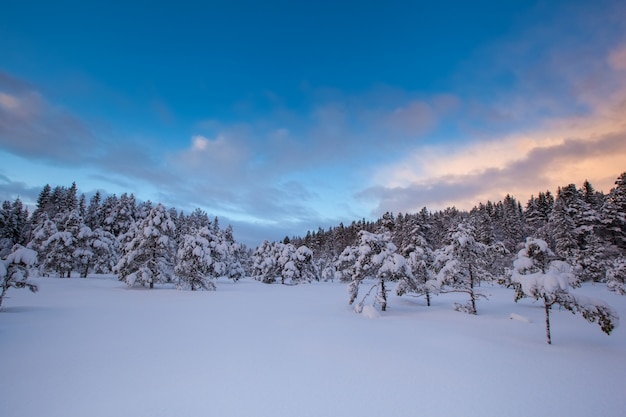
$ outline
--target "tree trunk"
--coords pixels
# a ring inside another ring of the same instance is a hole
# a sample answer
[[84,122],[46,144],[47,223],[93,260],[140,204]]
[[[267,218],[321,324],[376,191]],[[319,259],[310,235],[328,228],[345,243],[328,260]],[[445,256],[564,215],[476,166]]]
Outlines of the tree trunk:
[[150,281],[149,288],[152,289],[154,288],[154,282],[152,281]]
[[550,323],[550,317],[549,317],[551,305],[550,303],[549,305],[545,299],[544,300],[545,315],[546,321],[545,319],[546,325],[546,332],[547,344],[551,344]]
[[427,305],[428,306],[430,307],[431,305],[430,292],[428,291],[426,291],[426,295]]
[[[0,294],[0,310],[2,307],[3,299],[8,289],[8,286],[4,286],[3,284],[2,288],[2,292]],[[8,280],[8,276],[6,279]]]
[[381,279],[380,281],[380,285],[381,291],[380,290],[381,296],[381,301],[382,299],[381,306],[381,311],[386,311],[387,301],[386,293],[385,284],[384,280]]
[[470,263],[469,268],[470,287],[469,290],[471,303],[472,311],[471,313],[475,315],[477,313],[475,301],[474,286],[474,280],[472,268],[471,264]]

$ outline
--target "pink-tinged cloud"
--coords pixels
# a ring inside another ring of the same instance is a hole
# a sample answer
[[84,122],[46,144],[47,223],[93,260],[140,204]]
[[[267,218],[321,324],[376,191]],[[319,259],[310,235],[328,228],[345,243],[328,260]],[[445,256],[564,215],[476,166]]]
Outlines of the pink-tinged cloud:
[[500,167],[489,167],[479,171],[468,171],[464,173],[446,174],[430,177],[402,186],[373,186],[359,193],[360,198],[379,201],[375,211],[378,215],[387,211],[398,212],[414,212],[426,207],[432,210],[453,206],[464,209],[469,209],[481,202],[501,200],[506,194],[512,194],[524,203],[530,196],[549,189],[554,192],[556,188],[574,182],[580,186],[586,178],[597,188],[608,192],[618,175],[626,169],[626,130],[603,136],[592,141],[580,139],[569,139],[557,144],[533,149],[521,158]]
[[609,65],[616,71],[626,71],[626,45],[623,45],[611,52],[608,58]]
[[40,93],[30,88],[28,84],[13,78],[7,74],[1,74],[0,79],[0,147],[4,150],[19,156],[63,163],[71,162],[80,163],[93,152],[96,146],[96,141],[89,127],[69,112],[46,101]]
[[[404,212],[418,210],[425,206],[431,209],[441,209],[451,206],[467,209],[487,200],[498,201],[510,192],[523,202],[531,196],[547,189],[555,191],[557,187],[573,183],[580,185],[587,179],[598,189],[608,192],[613,185],[616,177],[626,170],[626,78],[622,75],[626,64],[626,44],[612,51],[608,56],[609,66],[599,66],[593,78],[571,79],[572,90],[568,100],[586,104],[587,110],[584,115],[579,108],[571,114],[558,117],[553,116],[537,121],[532,128],[512,130],[497,137],[470,136],[465,142],[452,145],[418,146],[404,159],[377,169],[371,180],[372,186],[359,193],[359,197],[374,203],[376,216],[386,211]],[[521,107],[515,112],[524,112],[523,101],[517,101]],[[516,103],[516,97],[512,97],[511,102]]]

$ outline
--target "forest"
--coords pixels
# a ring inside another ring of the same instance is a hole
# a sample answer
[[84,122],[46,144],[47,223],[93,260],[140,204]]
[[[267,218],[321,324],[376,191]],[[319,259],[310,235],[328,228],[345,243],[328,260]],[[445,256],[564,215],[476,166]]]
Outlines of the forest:
[[[449,292],[467,293],[467,303],[454,306],[460,311],[477,314],[477,300],[485,297],[479,289],[483,281],[504,285],[516,290],[516,298],[531,297],[544,302],[547,316],[553,304],[581,314],[590,321],[596,321],[609,334],[616,321],[611,312],[598,304],[572,298],[569,290],[587,281],[606,283],[608,289],[624,295],[626,291],[626,172],[618,177],[609,193],[598,192],[587,180],[580,188],[571,184],[532,196],[524,205],[508,194],[499,202],[485,201],[466,212],[453,207],[431,213],[426,207],[417,213],[386,213],[375,221],[361,220],[290,237],[278,242],[265,241],[253,250],[235,241],[232,226],[222,228],[217,217],[210,219],[206,212],[198,209],[189,214],[148,201],[139,202],[132,194],[102,196],[98,191],[89,199],[79,192],[75,182],[70,187],[46,185],[41,191],[32,215],[19,199],[3,202],[0,212],[0,244],[2,297],[9,287],[37,289],[27,279],[29,275],[67,277],[94,274],[115,274],[130,286],[153,286],[168,283],[187,290],[216,290],[215,280],[222,278],[235,281],[247,277],[266,283],[296,284],[314,281],[340,281],[348,284],[349,301],[359,313],[369,303],[385,312],[391,282],[397,295],[408,293],[425,297],[429,306],[432,295]],[[359,290],[365,282],[373,284],[361,299]]]

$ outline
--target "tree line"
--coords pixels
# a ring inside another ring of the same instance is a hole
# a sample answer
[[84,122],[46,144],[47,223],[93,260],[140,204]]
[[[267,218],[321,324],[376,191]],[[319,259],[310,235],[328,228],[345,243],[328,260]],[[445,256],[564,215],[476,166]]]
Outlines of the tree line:
[[[608,334],[617,321],[611,309],[573,296],[570,290],[585,281],[606,282],[608,289],[626,295],[626,177],[626,173],[619,176],[608,194],[596,191],[587,180],[580,189],[573,184],[558,188],[555,196],[548,190],[531,197],[524,206],[509,194],[502,201],[481,203],[467,212],[453,207],[431,213],[425,207],[418,213],[396,214],[386,213],[375,221],[360,221],[307,233],[305,237],[286,237],[281,243],[265,241],[253,251],[235,241],[231,225],[222,230],[216,217],[212,221],[200,208],[189,214],[148,201],[138,202],[132,194],[102,196],[98,191],[87,201],[74,182],[70,187],[46,185],[39,194],[32,216],[19,199],[4,202],[0,211],[0,252],[3,295],[9,287],[37,289],[25,281],[31,269],[43,276],[69,277],[73,274],[85,277],[91,273],[113,273],[129,285],[153,286],[162,283],[175,283],[178,288],[194,290],[215,290],[214,279],[225,277],[235,281],[246,276],[267,283],[294,284],[316,280],[339,280],[348,284],[350,302],[360,312],[369,300],[384,312],[392,281],[398,295],[411,293],[425,297],[429,306],[433,295],[449,292],[467,293],[467,303],[455,305],[457,310],[477,314],[477,300],[485,297],[479,289],[482,282],[497,282],[515,289],[516,299],[531,297],[544,301],[548,330],[550,307],[557,304],[599,324]],[[367,283],[372,285],[359,301],[359,289]]]

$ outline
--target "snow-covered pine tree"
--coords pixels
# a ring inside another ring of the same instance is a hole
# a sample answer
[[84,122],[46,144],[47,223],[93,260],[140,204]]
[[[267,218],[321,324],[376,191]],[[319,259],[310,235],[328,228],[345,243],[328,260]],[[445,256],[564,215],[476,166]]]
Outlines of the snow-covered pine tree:
[[82,224],[76,237],[76,243],[73,255],[75,262],[75,268],[79,271],[81,278],[86,278],[89,272],[94,254],[91,247],[90,242],[93,237],[93,232],[86,224]]
[[545,227],[543,235],[555,250],[556,254],[570,263],[574,263],[579,249],[579,239],[580,228],[583,224],[582,219],[582,206],[583,202],[582,197],[574,184],[569,185],[558,189],[557,196],[553,209],[548,222]]
[[129,195],[125,193],[120,197],[118,199],[115,195],[107,197],[103,203],[104,217],[104,223],[103,228],[121,240],[122,235],[128,232],[136,220],[143,220],[137,217],[137,213],[136,201],[133,194]]
[[12,203],[8,201],[4,201],[0,210],[0,256],[8,254],[15,244],[26,244],[30,233],[30,223],[28,210],[23,205],[22,201],[17,197]]
[[497,219],[497,229],[498,233],[496,237],[505,247],[509,252],[513,252],[518,242],[522,240],[525,235],[523,213],[520,205],[515,198],[507,194],[502,202],[500,202],[496,205]]
[[233,229],[231,225],[228,225],[222,234],[224,242],[227,246],[227,259],[225,275],[230,279],[236,282],[245,276],[245,270],[243,265],[246,254],[246,250],[245,246],[236,242],[233,235]]
[[175,225],[171,220],[167,211],[163,205],[157,204],[150,212],[146,218],[134,224],[128,232],[129,241],[123,248],[122,255],[114,270],[119,275],[119,279],[124,281],[130,286],[137,284],[144,286],[148,284],[151,289],[155,283],[168,282],[172,278],[175,243],[172,237],[175,232]]
[[266,283],[273,283],[280,274],[281,269],[277,265],[277,261],[275,251],[275,245],[270,244],[270,241],[264,240],[255,250],[252,256],[252,265],[251,274],[253,279]]
[[232,226],[229,225],[224,231],[220,230],[217,218],[208,227],[212,234],[212,238],[210,242],[211,251],[211,255],[213,259],[212,271],[212,275],[218,278],[223,277],[237,281],[246,274],[241,263],[241,259],[245,250],[240,245],[236,243],[232,234]]
[[9,288],[27,288],[33,292],[37,292],[38,286],[32,282],[28,281],[29,269],[36,264],[37,258],[37,254],[34,250],[28,249],[18,244],[13,247],[11,252],[4,260],[0,261],[0,310],[2,307],[3,300]]
[[103,227],[104,223],[104,214],[101,206],[102,200],[101,192],[97,191],[91,198],[84,218],[85,224],[93,230],[99,227]]
[[280,279],[280,284],[296,284],[310,281],[317,278],[313,264],[312,252],[308,247],[304,246],[297,248],[291,243],[273,242],[271,244],[266,240],[256,249],[252,257],[252,274],[253,278],[265,283],[273,283]]
[[376,282],[365,297],[356,305],[355,309],[359,314],[362,310],[366,299],[373,289],[377,289],[374,304],[379,304],[381,311],[385,311],[387,307],[387,290],[386,285],[388,281],[398,282],[398,285],[407,288],[414,288],[413,276],[405,258],[396,252],[397,247],[391,242],[391,232],[375,233],[363,230],[359,231],[359,240],[358,245],[347,247],[341,254],[336,264],[337,269],[340,273],[344,281],[349,280],[348,290],[349,296],[349,304],[352,305],[357,298],[360,284],[367,279],[374,279]]
[[76,261],[76,269],[80,271],[81,277],[86,278],[90,271],[97,273],[110,273],[117,262],[117,256],[119,243],[113,235],[99,227],[94,230],[83,224],[77,236],[76,247],[74,253],[74,257]]
[[306,246],[301,246],[296,249],[294,245],[290,244],[282,244],[282,250],[278,261],[279,265],[282,264],[281,277],[282,284],[289,282],[292,284],[296,284],[306,282],[310,282],[317,279],[313,263],[313,252]]
[[435,263],[438,268],[437,279],[438,286],[442,292],[460,292],[467,293],[470,299],[468,304],[462,305],[456,304],[455,309],[472,314],[477,314],[476,305],[476,298],[487,298],[476,289],[480,281],[490,281],[494,279],[488,267],[493,263],[493,259],[502,253],[501,245],[486,245],[476,240],[475,235],[475,230],[469,223],[461,222],[451,230],[448,236],[448,244],[435,252]]
[[614,245],[624,251],[626,251],[626,171],[619,176],[615,182],[615,186],[607,196],[602,207],[601,212],[602,221],[605,227],[605,232],[609,241]]
[[528,237],[523,248],[518,254],[509,277],[509,285],[515,289],[515,301],[528,297],[543,301],[545,314],[546,336],[547,343],[551,345],[550,313],[551,307],[556,304],[574,313],[579,313],[588,321],[592,323],[597,321],[602,330],[609,335],[619,321],[617,313],[609,306],[600,300],[573,294],[569,290],[581,284],[572,272],[571,266],[561,260],[554,260],[554,255],[546,242],[540,239]]
[[194,234],[188,234],[183,236],[177,252],[177,262],[174,270],[179,279],[178,289],[203,290],[215,290],[216,287],[213,281],[212,270],[213,259],[211,255],[212,250],[211,243],[215,238],[211,230],[206,226],[201,228]]
[[535,200],[532,196],[529,201],[526,208],[525,216],[527,224],[532,231],[536,232],[545,226],[553,209],[554,203],[554,197],[550,191],[540,192]]
[[[402,295],[407,292],[426,296],[427,306],[431,306],[431,295],[437,293],[439,287],[437,283],[434,265],[434,252],[423,237],[418,234],[414,234],[415,238],[411,248],[408,252],[407,257],[407,263],[413,275],[413,280],[404,282],[403,285],[398,285],[396,289],[396,295]],[[407,286],[414,283],[413,287]]]
[[611,261],[608,268],[606,272],[606,278],[607,288],[611,291],[613,291],[621,295],[626,295],[626,257],[620,256]]
[[52,189],[49,184],[46,184],[40,193],[38,197],[35,209],[33,212],[32,219],[33,224],[38,224],[40,221],[40,217],[46,214],[49,218],[49,214],[51,203],[51,195]]
[[[57,226],[52,220],[48,218],[48,213],[42,213],[36,226],[33,231],[31,240],[27,246],[30,249],[35,250],[38,254],[38,259],[45,259],[47,252],[47,247],[43,245],[51,236],[58,232]],[[44,264],[39,260],[37,266],[39,268],[39,272],[44,276],[48,275],[47,271],[44,268]]]
[[41,245],[42,252],[39,252],[44,256],[41,262],[41,269],[44,274],[52,272],[56,272],[60,278],[66,277],[69,278],[77,263],[75,256],[75,252],[77,248],[78,236],[83,223],[77,209],[74,209],[62,215],[58,213],[59,221],[59,230],[53,234],[45,241]]

